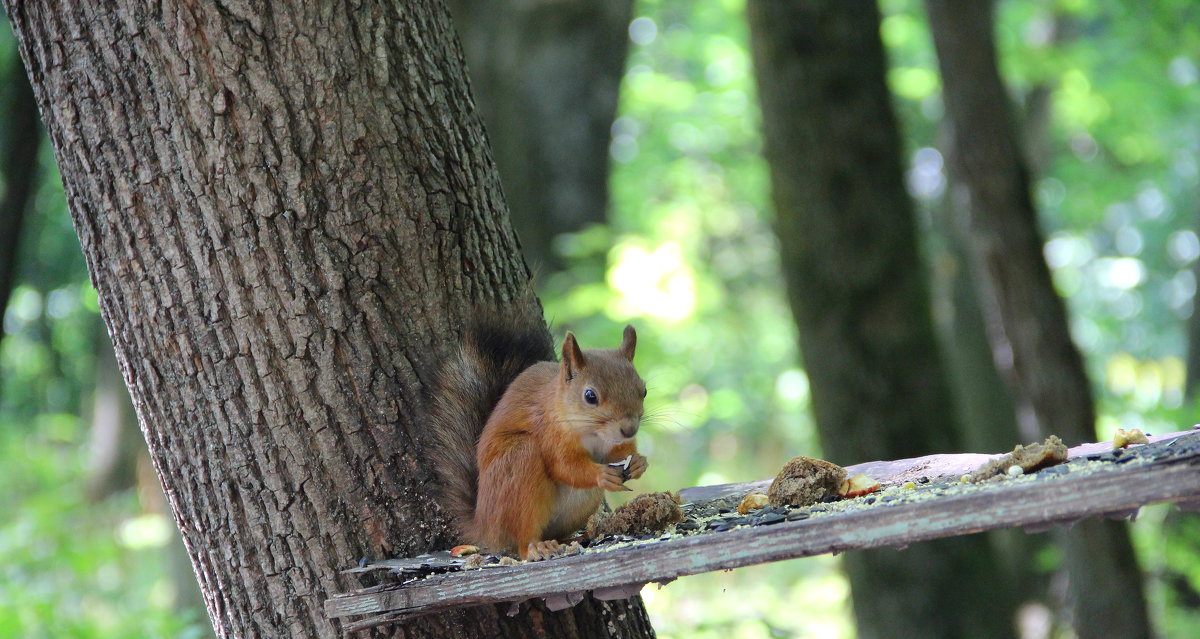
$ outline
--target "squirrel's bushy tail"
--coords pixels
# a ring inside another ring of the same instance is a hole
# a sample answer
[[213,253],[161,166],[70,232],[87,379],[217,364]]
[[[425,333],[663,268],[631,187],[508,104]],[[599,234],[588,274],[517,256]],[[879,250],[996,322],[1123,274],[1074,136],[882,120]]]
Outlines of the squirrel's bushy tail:
[[433,455],[440,486],[440,505],[450,516],[459,534],[465,533],[473,519],[478,479],[476,448],[487,419],[508,386],[523,370],[540,361],[553,360],[553,344],[540,322],[525,326],[495,318],[477,317],[466,329],[460,347],[446,361],[438,376],[433,392],[431,406],[431,423],[437,439]]

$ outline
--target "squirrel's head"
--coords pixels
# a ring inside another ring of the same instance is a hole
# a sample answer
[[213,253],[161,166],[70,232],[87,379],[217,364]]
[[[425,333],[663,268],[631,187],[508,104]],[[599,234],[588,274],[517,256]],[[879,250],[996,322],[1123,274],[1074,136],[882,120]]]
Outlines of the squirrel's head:
[[594,445],[593,454],[605,454],[613,447],[635,436],[642,416],[646,387],[632,363],[636,345],[636,332],[632,326],[626,326],[620,346],[614,350],[581,350],[573,334],[568,332],[563,344],[558,383],[562,391],[559,395],[561,415],[566,416],[566,423]]

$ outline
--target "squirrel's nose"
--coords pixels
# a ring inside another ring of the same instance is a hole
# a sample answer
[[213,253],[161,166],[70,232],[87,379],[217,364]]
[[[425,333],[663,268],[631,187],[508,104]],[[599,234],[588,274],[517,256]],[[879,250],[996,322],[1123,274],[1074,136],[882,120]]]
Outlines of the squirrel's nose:
[[620,430],[621,434],[626,438],[631,438],[636,435],[639,425],[637,422],[635,422],[621,426]]

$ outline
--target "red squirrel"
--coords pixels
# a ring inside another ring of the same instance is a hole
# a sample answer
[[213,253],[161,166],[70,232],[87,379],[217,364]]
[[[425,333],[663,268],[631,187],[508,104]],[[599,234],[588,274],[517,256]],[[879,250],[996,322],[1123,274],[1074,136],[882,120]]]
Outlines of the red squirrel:
[[560,542],[582,528],[603,502],[603,491],[625,491],[623,468],[607,464],[629,459],[628,478],[640,478],[647,468],[646,458],[636,452],[635,438],[642,417],[646,386],[632,364],[636,343],[636,331],[628,325],[617,350],[581,350],[573,334],[568,332],[562,346],[562,362],[544,361],[550,350],[543,330],[480,322],[468,329],[456,355],[449,359],[439,375],[431,413],[433,429],[438,439],[435,462],[442,489],[441,502],[464,541],[495,551],[516,553],[525,560],[549,559],[560,547]]

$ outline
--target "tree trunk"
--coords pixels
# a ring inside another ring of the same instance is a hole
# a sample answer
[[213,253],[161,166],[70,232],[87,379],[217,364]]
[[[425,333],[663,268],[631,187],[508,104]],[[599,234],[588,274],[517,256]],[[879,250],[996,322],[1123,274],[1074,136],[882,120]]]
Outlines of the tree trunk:
[[[934,304],[942,310],[937,314],[939,338],[951,376],[951,387],[966,449],[973,452],[995,452],[1012,448],[1015,438],[1027,439],[1036,438],[1036,432],[1019,431],[1015,400],[996,367],[983,314],[979,306],[979,297],[965,246],[966,234],[957,229],[964,217],[958,204],[963,186],[952,170],[947,170],[946,196],[936,203],[931,216],[933,243],[937,245],[932,272],[935,290]],[[942,155],[948,159],[953,153],[949,150]]]
[[[184,538],[219,637],[342,637],[339,624],[325,618],[321,604],[330,594],[366,585],[339,572],[363,557],[408,556],[452,543],[432,492],[424,392],[466,318],[481,303],[541,322],[478,119],[472,111],[460,51],[442,2],[331,5],[297,1],[260,4],[161,4],[77,0],[53,3],[19,2],[7,4],[55,148],[76,229],[154,462]],[[538,605],[511,619],[495,606],[433,616],[382,632],[405,637],[648,636],[651,632],[640,602],[588,602],[553,614]]]
[[[1081,355],[1070,338],[1065,307],[1055,290],[1042,252],[1043,244],[1030,193],[1028,172],[996,62],[991,3],[926,0],[943,83],[946,116],[952,131],[954,170],[961,175],[969,197],[969,244],[978,280],[998,365],[1015,383],[1014,392],[1028,401],[1043,435],[1054,433],[1073,444],[1093,438],[1095,410]],[[1065,537],[1066,563],[1070,575],[1075,629],[1080,637],[1147,637],[1150,631],[1139,571],[1126,528],[1120,522],[1081,522]],[[1111,615],[1113,609],[1125,609],[1127,614]]]
[[[778,231],[790,303],[798,323],[802,356],[811,384],[814,410],[825,454],[838,463],[916,456],[958,449],[952,407],[934,336],[925,271],[919,260],[913,210],[903,185],[899,135],[884,78],[886,64],[879,36],[879,13],[873,2],[751,0],[747,6],[764,123],[765,152],[770,165]],[[1008,636],[1013,631],[1011,598],[984,537],[974,536],[917,545],[900,553],[884,549],[846,555],[860,637]]]
[[[1184,397],[1185,402],[1194,404],[1200,393],[1200,294],[1193,293],[1192,312],[1186,323],[1187,346],[1185,356],[1185,374]],[[1194,279],[1200,277],[1200,258],[1192,263],[1192,272]],[[1194,226],[1196,231],[1200,234],[1200,211],[1196,212]],[[1200,278],[1195,280],[1200,283]]]
[[516,230],[527,259],[536,272],[560,270],[564,265],[552,246],[554,237],[605,221],[608,202],[609,143],[628,46],[627,30],[632,16],[632,0],[558,0],[551,2],[523,0],[451,0],[449,4],[462,40],[476,104],[484,122]]
[[[5,74],[5,87],[0,108],[5,123],[0,151],[3,155],[2,174],[3,193],[0,197],[0,320],[4,316],[14,285],[17,266],[17,255],[23,223],[36,182],[38,152],[43,136],[33,92],[19,58],[14,55],[11,67]],[[5,333],[0,321],[0,339]]]
[[[1194,406],[1200,394],[1200,295],[1193,293],[1192,312],[1185,322],[1186,335],[1184,405]],[[1200,536],[1195,514],[1177,509],[1170,509],[1162,522],[1162,543],[1165,548],[1177,547],[1191,556],[1200,556]],[[1170,594],[1170,601],[1184,602],[1183,607],[1192,610],[1200,609],[1200,592],[1189,577],[1187,565],[1179,565],[1175,562],[1167,562],[1162,568],[1163,574],[1158,577]],[[1200,260],[1195,260],[1192,265],[1192,275],[1200,278]],[[1193,219],[1193,229],[1200,233],[1200,210]]]
[[1030,196],[1028,174],[1005,91],[998,75],[991,32],[991,2],[951,3],[926,0],[945,87],[944,98],[954,151],[950,156],[967,187],[969,202],[969,247],[980,269],[984,307],[999,320],[991,323],[993,343],[1002,342],[998,366],[1011,370],[1020,393],[1029,397],[1042,432],[1053,430],[1072,445],[1094,437],[1094,410],[1091,391],[1080,355],[1069,336],[1065,307],[1054,290],[1042,252],[1043,242]]
[[[968,249],[969,193],[955,167],[957,163],[944,120],[938,142],[944,159],[945,193],[934,207],[932,217],[938,267],[933,269],[935,285],[935,307],[944,311],[938,314],[939,335],[951,374],[951,382],[968,450],[980,452],[1008,450],[1016,440],[1027,442],[1038,440],[1040,431],[1027,397],[1012,394],[1015,384],[1001,376],[993,356]],[[1029,535],[1018,528],[988,533],[1015,583],[1022,584],[1021,594],[1023,601],[1039,600],[1050,605],[1049,574],[1034,565],[1034,559],[1052,542],[1051,535]],[[1046,80],[1026,91],[1023,101],[1024,110],[1019,114],[1023,147],[1033,176],[1041,175],[1054,156],[1050,132],[1054,86]],[[1074,23],[1068,15],[1056,12],[1051,17],[1051,33],[1045,46],[1058,48],[1075,33]]]

